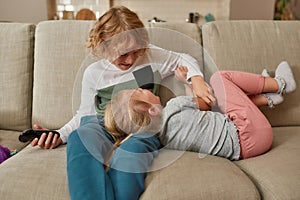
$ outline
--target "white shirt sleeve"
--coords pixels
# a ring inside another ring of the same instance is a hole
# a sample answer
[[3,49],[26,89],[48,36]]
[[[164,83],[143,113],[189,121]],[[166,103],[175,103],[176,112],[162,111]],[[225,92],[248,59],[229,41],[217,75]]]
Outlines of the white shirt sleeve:
[[202,76],[203,78],[203,74],[200,70],[200,67],[196,59],[189,55],[190,54],[185,54],[181,53],[181,60],[180,65],[183,66],[187,67],[188,69],[187,77],[187,81],[190,81],[191,77],[196,76]]
[[203,78],[203,73],[201,72],[200,67],[196,59],[189,55],[184,53],[179,53],[171,51],[152,45],[149,46],[150,52],[150,54],[151,62],[159,65],[159,70],[163,78],[168,77],[166,76],[172,75],[178,66],[184,66],[188,68],[187,81],[189,81],[191,77],[196,76],[202,76]]

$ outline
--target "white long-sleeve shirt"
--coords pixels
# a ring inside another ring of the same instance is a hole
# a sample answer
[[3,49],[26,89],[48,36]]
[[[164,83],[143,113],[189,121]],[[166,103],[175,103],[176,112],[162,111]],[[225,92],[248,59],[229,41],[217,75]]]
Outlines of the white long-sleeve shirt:
[[138,87],[132,72],[148,65],[150,65],[154,74],[159,74],[161,79],[173,74],[175,70],[178,66],[186,66],[188,69],[187,80],[194,76],[203,76],[197,61],[194,58],[187,54],[174,52],[163,49],[153,45],[149,45],[148,49],[144,55],[138,58],[134,64],[130,69],[123,71],[107,60],[106,59],[102,59],[89,65],[83,75],[80,106],[76,113],[70,121],[61,128],[58,131],[63,142],[66,143],[68,137],[71,132],[79,127],[81,117],[89,115],[94,115],[98,114],[103,115],[103,106],[102,111],[96,110],[95,99],[96,94],[97,96],[104,97],[106,101],[110,100],[112,94],[108,94],[108,91],[113,93],[125,89],[132,89],[132,87]]

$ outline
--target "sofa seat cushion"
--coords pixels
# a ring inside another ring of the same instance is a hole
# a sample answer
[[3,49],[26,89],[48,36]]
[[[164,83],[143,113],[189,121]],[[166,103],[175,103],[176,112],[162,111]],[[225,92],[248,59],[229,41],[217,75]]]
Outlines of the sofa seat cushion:
[[51,200],[65,200],[69,199],[66,171],[66,147],[65,145],[52,150],[43,150],[38,147],[34,148],[28,146],[14,156],[3,162],[0,166],[0,181],[0,189],[1,199],[14,200],[20,199],[25,200],[38,200],[42,199]]
[[255,184],[262,195],[263,199],[300,199],[300,147],[299,143],[300,139],[300,127],[279,127],[274,129],[274,140],[272,148],[269,152],[257,157],[245,160],[237,161],[236,163],[251,179]]
[[[31,24],[11,23],[0,23],[0,100],[0,129],[13,130],[22,130],[30,127],[31,119],[32,84],[33,57],[35,25]],[[6,145],[8,144],[2,143],[0,145]],[[0,134],[0,141],[2,137]]]
[[192,152],[186,152],[183,154],[178,156],[174,162],[170,162],[174,156],[174,151],[169,150],[165,152],[160,153],[154,162],[152,168],[154,171],[148,173],[146,180],[146,189],[141,198],[142,200],[177,199],[246,199],[260,199],[260,195],[255,187],[248,177],[231,161],[219,157],[211,156],[207,156],[199,157],[200,154]]
[[0,131],[0,143],[1,145],[6,147],[12,150],[18,150],[18,151],[24,148],[27,144],[25,143],[19,142],[18,138],[21,132],[17,131],[1,130]]

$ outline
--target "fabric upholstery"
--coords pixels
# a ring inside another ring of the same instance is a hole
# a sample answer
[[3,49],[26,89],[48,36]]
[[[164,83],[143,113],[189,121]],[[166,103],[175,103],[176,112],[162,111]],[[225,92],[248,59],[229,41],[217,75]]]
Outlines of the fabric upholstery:
[[295,45],[300,43],[300,21],[254,21],[220,21],[204,24],[202,27],[202,32],[204,52],[204,70],[208,78],[214,70],[239,70],[257,73],[261,73],[264,68],[268,69],[272,74],[280,62],[284,60],[288,61],[295,75],[298,89],[294,92],[285,96],[285,102],[277,106],[275,110],[266,109],[262,109],[273,126],[300,125],[300,106],[299,102],[300,94],[299,89],[300,85],[300,45]]
[[[35,26],[31,24],[11,23],[0,23],[0,47],[1,51],[0,56],[0,129],[13,130],[22,130],[30,127],[31,117],[32,84],[33,55],[34,35],[34,30]],[[1,134],[0,139],[1,141]]]
[[152,167],[155,168],[163,162],[167,168],[163,167],[161,169],[148,173],[146,180],[146,185],[147,189],[142,196],[140,200],[150,200],[154,199],[158,200],[165,199],[187,199],[191,200],[202,199],[236,199],[234,200],[243,199],[260,199],[260,195],[248,177],[237,167],[233,163],[226,159],[218,157],[210,156],[199,157],[199,153],[187,152],[177,157],[174,162],[164,163],[175,153],[172,151],[167,151],[159,154],[158,158],[156,158]]
[[[193,23],[176,23],[168,22],[166,23],[150,23],[148,29],[149,34],[151,43],[160,47],[166,49],[177,52],[186,53],[193,56],[198,62],[201,71],[203,71],[202,51],[201,40],[201,35],[199,26]],[[173,97],[186,94],[185,92],[183,84],[174,79],[174,76],[171,76],[164,79],[162,85],[166,87],[161,88],[160,93],[161,99],[163,104]]]
[[9,200],[18,199],[38,200],[42,199],[49,200],[65,200],[69,199],[66,172],[66,152],[65,145],[53,150],[44,150],[37,147],[35,148],[28,146],[14,156],[3,162],[0,166],[0,180],[4,180],[0,184],[0,189],[1,199]]
[[18,138],[20,134],[20,132],[19,131],[7,130],[0,130],[0,143],[1,145],[6,147],[12,150],[17,150],[19,151],[23,149],[27,144],[19,141]]
[[173,23],[155,23],[150,26],[148,30],[150,37],[151,43],[163,48],[174,51],[178,52],[187,53],[191,55],[198,60],[199,64],[202,70],[202,52],[201,39],[200,28],[196,24],[190,23]]
[[254,183],[262,195],[262,199],[299,199],[300,195],[299,187],[300,185],[300,148],[299,144],[300,138],[300,127],[277,127],[273,129],[274,133],[274,139],[273,143],[272,148],[269,152],[263,155],[253,158],[239,161],[235,162],[239,168],[241,168]]
[[84,62],[89,53],[89,49],[86,48],[88,35],[89,31],[95,22],[92,21],[60,21],[47,21],[39,23],[37,26],[35,42],[35,60],[33,96],[33,112],[32,117],[33,123],[37,123],[50,129],[56,129],[61,127],[72,118],[72,114],[78,109],[73,107],[72,102],[77,103],[78,106],[78,96],[73,100],[73,88],[76,92],[82,86],[79,84],[74,87],[74,83],[81,82],[81,77],[78,78],[78,71],[82,71],[82,68],[86,67]]

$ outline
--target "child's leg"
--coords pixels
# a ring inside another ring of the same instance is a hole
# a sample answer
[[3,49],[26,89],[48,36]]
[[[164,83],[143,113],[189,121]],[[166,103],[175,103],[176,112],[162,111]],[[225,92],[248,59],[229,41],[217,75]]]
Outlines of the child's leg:
[[100,199],[115,199],[112,183],[109,177],[106,173],[103,166],[103,157],[112,145],[111,141],[107,137],[104,128],[99,125],[96,117],[85,117],[85,123],[76,130],[72,132],[68,139],[67,152],[67,169],[69,192],[72,200],[80,200],[85,199],[89,200]]
[[[273,78],[251,73],[235,71],[227,71],[227,74],[231,73],[230,74],[230,80],[247,94],[254,104],[259,107],[261,106],[265,106],[269,104],[268,98],[266,97],[271,97],[273,101],[274,105],[276,105],[282,102],[282,99],[272,95],[274,92],[274,94],[279,90],[277,81]],[[268,96],[261,94],[263,93],[268,93]]]
[[160,146],[160,143],[157,137],[152,134],[143,133],[139,133],[133,135],[130,139],[126,140],[119,148],[117,148],[111,160],[110,168],[108,174],[113,184],[116,199],[121,200],[125,200],[130,199],[134,200],[139,198],[145,188],[144,183],[148,168],[157,154],[157,151]]
[[211,85],[214,91],[218,105],[223,112],[227,114],[228,118],[232,120],[237,127],[240,141],[241,151],[241,158],[249,158],[264,153],[271,147],[273,136],[271,127],[268,121],[255,104],[249,99],[248,95],[260,94],[263,90],[264,86],[264,77],[255,74],[233,71],[222,71],[214,74],[211,78]]
[[263,94],[251,95],[249,97],[252,101],[257,107],[266,106],[268,105],[271,109],[272,108],[275,106],[273,105],[277,105],[283,102],[283,98],[281,94],[277,94],[276,92],[278,91],[278,86],[277,81],[273,78],[272,78],[267,74],[266,73],[268,72],[262,72],[265,74],[261,74],[265,77],[264,83]]

